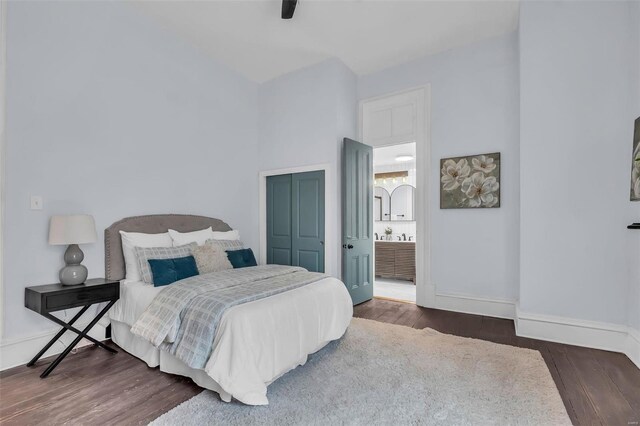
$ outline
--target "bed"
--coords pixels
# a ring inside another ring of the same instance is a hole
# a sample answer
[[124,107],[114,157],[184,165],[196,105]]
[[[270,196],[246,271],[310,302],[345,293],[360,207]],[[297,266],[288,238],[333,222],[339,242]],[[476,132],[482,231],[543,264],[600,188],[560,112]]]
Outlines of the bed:
[[[120,299],[109,313],[112,340],[124,350],[142,360],[150,367],[158,367],[163,372],[190,377],[199,386],[217,392],[223,401],[230,402],[232,398],[249,405],[268,405],[267,386],[287,372],[306,362],[308,356],[344,334],[350,322],[353,312],[352,301],[343,283],[336,278],[324,276],[304,285],[276,294],[233,306],[225,310],[217,326],[210,354],[202,368],[194,368],[160,345],[155,345],[138,334],[135,328],[157,300],[156,296],[179,283],[164,287],[155,287],[149,283],[125,281],[125,266],[120,231],[156,234],[172,229],[182,232],[197,231],[211,226],[214,231],[224,232],[232,229],[220,219],[189,215],[151,215],[122,219],[105,230],[105,260],[106,278],[121,281]],[[241,269],[228,271],[227,275],[240,274]],[[183,287],[191,284],[186,279],[179,284]],[[251,268],[257,271],[270,266],[258,266]],[[215,282],[218,276],[205,278]]]

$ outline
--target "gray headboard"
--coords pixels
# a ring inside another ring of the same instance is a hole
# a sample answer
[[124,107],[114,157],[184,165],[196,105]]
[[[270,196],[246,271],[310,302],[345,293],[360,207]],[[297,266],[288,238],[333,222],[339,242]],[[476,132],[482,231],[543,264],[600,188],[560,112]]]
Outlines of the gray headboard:
[[211,226],[214,231],[230,231],[232,228],[226,223],[218,219],[201,216],[173,214],[167,214],[165,215],[151,215],[131,217],[126,218],[114,223],[105,230],[105,275],[107,279],[114,280],[120,280],[125,278],[125,266],[122,248],[121,237],[119,231],[131,232],[154,233],[164,233],[169,229],[173,229],[182,232],[189,232],[204,229]]

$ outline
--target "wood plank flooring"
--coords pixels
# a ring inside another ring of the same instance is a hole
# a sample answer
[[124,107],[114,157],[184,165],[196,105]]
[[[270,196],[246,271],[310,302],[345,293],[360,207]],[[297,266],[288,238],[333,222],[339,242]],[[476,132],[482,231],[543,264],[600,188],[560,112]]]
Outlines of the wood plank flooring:
[[123,351],[114,344],[109,343],[120,352],[114,355],[100,348],[85,349],[70,355],[45,379],[40,379],[39,375],[51,359],[40,360],[33,368],[23,366],[0,372],[0,424],[23,425],[85,424],[92,425],[145,424],[184,401],[200,393],[201,389],[189,379],[162,373],[156,368],[150,368],[143,362]]
[[[189,379],[162,373],[121,350],[115,356],[99,348],[83,350],[68,356],[47,379],[40,379],[39,374],[50,360],[41,360],[32,368],[23,366],[0,372],[0,425],[14,425],[59,424],[116,425],[145,424],[184,401],[200,393],[201,389]],[[418,328],[430,327],[442,332],[539,350],[547,364],[573,423],[581,425],[637,425],[640,420],[640,372],[625,355],[517,337],[512,321],[424,308],[411,304],[375,299],[355,307],[355,316]]]

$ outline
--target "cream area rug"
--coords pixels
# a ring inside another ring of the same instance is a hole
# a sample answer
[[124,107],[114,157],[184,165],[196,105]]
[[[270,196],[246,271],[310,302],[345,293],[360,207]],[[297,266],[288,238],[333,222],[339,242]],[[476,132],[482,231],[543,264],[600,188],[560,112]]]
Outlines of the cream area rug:
[[333,342],[309,358],[306,364],[291,371],[268,387],[269,406],[247,406],[237,402],[223,403],[215,392],[204,391],[155,420],[152,425],[346,425],[413,424],[436,425],[571,425],[570,421],[555,385],[542,357],[537,351],[444,334],[431,329],[418,330],[407,327],[354,318],[346,334],[339,341]]

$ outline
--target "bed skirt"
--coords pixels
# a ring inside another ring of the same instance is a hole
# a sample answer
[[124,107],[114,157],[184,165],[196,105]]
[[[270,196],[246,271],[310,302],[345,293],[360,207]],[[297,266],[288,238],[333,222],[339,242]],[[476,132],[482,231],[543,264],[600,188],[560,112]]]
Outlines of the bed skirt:
[[213,391],[219,394],[222,401],[227,402],[231,402],[231,395],[224,391],[222,389],[215,380],[208,376],[204,370],[190,368],[181,361],[170,354],[156,348],[150,343],[130,332],[130,326],[119,321],[111,320],[112,332],[112,340],[121,348],[130,354],[142,360],[150,367],[160,367],[160,371],[171,374],[189,377],[199,386]]

